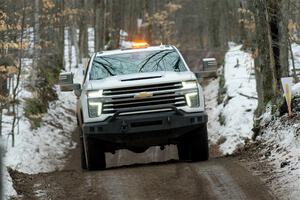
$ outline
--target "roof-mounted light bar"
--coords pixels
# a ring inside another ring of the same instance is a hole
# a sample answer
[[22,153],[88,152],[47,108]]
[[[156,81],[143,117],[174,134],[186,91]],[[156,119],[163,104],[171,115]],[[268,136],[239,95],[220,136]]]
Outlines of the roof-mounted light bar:
[[136,49],[142,48],[146,48],[150,46],[147,42],[132,42],[132,44],[131,48]]

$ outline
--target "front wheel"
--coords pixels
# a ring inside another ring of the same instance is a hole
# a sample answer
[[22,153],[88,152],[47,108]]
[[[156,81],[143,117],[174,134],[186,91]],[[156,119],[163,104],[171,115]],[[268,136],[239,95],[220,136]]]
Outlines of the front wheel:
[[88,170],[101,170],[106,168],[105,152],[101,149],[101,146],[100,146],[98,141],[94,139],[90,138],[85,138],[84,136],[85,151],[86,165]]
[[208,138],[206,125],[203,126],[193,131],[187,135],[183,137],[177,146],[178,148],[178,155],[180,160],[190,160],[195,162],[196,161],[204,161],[208,160],[209,156]]

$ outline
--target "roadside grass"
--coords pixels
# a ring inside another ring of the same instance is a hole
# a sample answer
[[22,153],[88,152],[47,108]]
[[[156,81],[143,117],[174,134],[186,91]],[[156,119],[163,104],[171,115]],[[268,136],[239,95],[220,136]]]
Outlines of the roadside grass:
[[34,97],[25,99],[24,112],[25,110],[25,117],[29,119],[31,123],[31,128],[35,129],[41,126],[42,118],[44,113],[46,113],[48,109],[49,103],[58,99],[58,96],[55,89],[55,84],[57,84],[59,75],[61,68],[55,56],[50,58],[46,57],[41,57],[38,64],[37,75],[37,79],[33,87],[31,84],[26,87],[32,92]]
[[24,110],[25,117],[29,119],[31,123],[32,128],[35,129],[41,126],[42,118],[43,115],[42,114],[47,112],[48,106],[48,104],[46,104],[40,101],[39,99],[35,98],[27,98],[29,99],[25,99],[25,103]]

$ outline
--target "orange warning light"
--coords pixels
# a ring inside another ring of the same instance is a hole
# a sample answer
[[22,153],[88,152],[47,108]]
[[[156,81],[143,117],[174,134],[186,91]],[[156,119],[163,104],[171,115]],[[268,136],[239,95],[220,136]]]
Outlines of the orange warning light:
[[140,42],[132,42],[132,48],[136,49],[141,48],[145,48],[149,47],[149,44],[147,42],[141,41],[142,42],[138,41]]

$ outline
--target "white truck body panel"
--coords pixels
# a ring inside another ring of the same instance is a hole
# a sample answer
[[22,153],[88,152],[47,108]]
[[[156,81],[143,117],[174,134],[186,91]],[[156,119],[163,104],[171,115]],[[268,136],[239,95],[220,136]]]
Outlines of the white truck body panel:
[[[82,92],[81,96],[77,105],[77,113],[81,110],[86,112],[82,112],[83,118],[83,123],[97,122],[105,120],[113,114],[101,114],[101,116],[94,118],[90,118],[88,112],[88,104],[87,91],[103,90],[108,89],[113,89],[131,87],[136,87],[141,86],[167,83],[189,81],[196,81],[197,79],[194,73],[190,71],[187,65],[179,51],[173,46],[168,46],[162,45],[160,46],[150,47],[141,49],[119,50],[105,51],[100,53],[96,53],[92,56],[91,61],[96,57],[103,56],[144,51],[152,51],[159,50],[172,49],[176,50],[185,66],[188,71],[182,72],[167,71],[155,72],[139,73],[133,74],[113,76],[108,77],[104,79],[98,80],[89,80],[89,76],[92,65],[92,62],[90,62],[86,72],[86,76],[84,82],[82,86]],[[200,106],[196,108],[192,108],[187,106],[180,107],[183,111],[188,112],[200,112],[205,111],[204,98],[202,87],[198,83],[199,100]],[[142,79],[146,77],[156,77],[149,79]],[[132,81],[127,79],[141,79]]]

